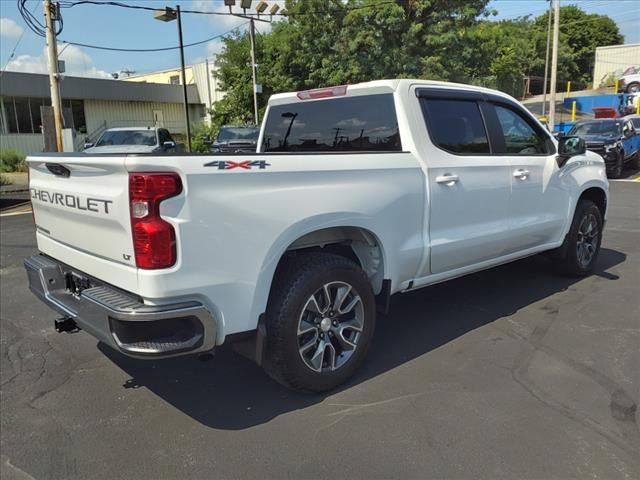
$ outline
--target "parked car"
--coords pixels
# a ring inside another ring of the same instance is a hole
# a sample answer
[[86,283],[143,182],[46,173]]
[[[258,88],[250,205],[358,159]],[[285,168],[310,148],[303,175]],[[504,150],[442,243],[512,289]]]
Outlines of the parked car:
[[585,140],[587,148],[603,157],[607,170],[607,175],[611,178],[620,178],[625,163],[632,162],[632,167],[637,168],[640,144],[639,146],[640,133],[636,130],[632,121],[626,118],[618,118],[614,119],[602,119],[577,122],[567,135],[580,137]]
[[210,151],[216,153],[224,152],[222,153],[256,152],[257,142],[259,134],[259,128],[252,125],[227,125],[221,127],[215,141],[210,147]]
[[[372,344],[377,310],[388,309],[391,294],[414,290],[546,251],[558,271],[578,277],[590,274],[597,260],[607,212],[609,189],[602,157],[587,150],[579,137],[554,138],[518,101],[503,93],[478,87],[422,80],[388,80],[271,96],[255,153],[202,156],[138,156],[39,154],[29,156],[30,185],[39,254],[24,260],[31,290],[63,317],[55,324],[60,331],[81,328],[123,354],[142,359],[205,353],[226,342],[264,366],[267,372],[285,385],[307,391],[326,391],[343,383],[359,368]],[[378,343],[392,350],[404,346]]]
[[124,127],[122,128],[112,128],[104,131],[95,143],[86,143],[83,152],[89,154],[112,153],[132,153],[173,152],[176,148],[176,144],[168,130],[164,128],[140,127]]
[[640,92],[640,73],[636,72],[637,73],[631,73],[621,76],[618,80],[618,91],[621,92],[632,93],[636,93]]

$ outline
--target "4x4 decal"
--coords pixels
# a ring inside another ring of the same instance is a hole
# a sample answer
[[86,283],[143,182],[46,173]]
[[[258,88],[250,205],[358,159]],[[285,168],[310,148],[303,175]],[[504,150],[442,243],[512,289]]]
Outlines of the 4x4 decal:
[[262,160],[248,161],[241,161],[237,162],[228,160],[217,160],[204,164],[205,167],[217,167],[221,170],[231,170],[237,168],[248,170],[250,170],[254,167],[258,167],[260,169],[264,169],[272,164],[266,161]]

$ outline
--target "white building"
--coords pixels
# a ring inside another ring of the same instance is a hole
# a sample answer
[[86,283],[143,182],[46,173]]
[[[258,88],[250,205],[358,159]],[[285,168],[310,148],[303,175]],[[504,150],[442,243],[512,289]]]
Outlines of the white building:
[[[64,76],[61,82],[61,93],[63,108],[70,110],[76,135],[75,145],[82,145],[86,139],[93,140],[107,128],[130,126],[162,126],[178,137],[186,135],[182,86],[173,84],[140,83],[123,81]],[[6,71],[0,74],[0,147],[17,149],[25,154],[44,150],[44,140],[41,131],[40,105],[51,105],[48,75]],[[206,121],[205,101],[201,99],[196,85],[188,85],[189,116],[191,124]]]
[[599,88],[604,81],[612,75],[621,76],[624,71],[630,67],[634,67],[640,71],[640,43],[635,44],[630,44],[596,47],[593,81],[593,89]]

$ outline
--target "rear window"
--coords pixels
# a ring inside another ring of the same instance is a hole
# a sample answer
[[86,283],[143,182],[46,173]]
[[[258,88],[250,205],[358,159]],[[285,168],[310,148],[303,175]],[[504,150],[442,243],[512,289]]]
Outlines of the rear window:
[[219,132],[217,137],[217,141],[221,142],[237,140],[243,140],[257,142],[259,134],[259,129],[255,127],[222,127]]
[[266,152],[295,152],[302,151],[313,152],[336,151],[402,151],[395,108],[392,93],[371,95],[295,103],[270,107],[265,127],[261,151]]
[[132,145],[137,145],[154,146],[156,142],[155,130],[115,130],[104,132],[98,141],[95,146]]
[[438,147],[456,154],[486,154],[490,152],[488,138],[478,104],[474,101],[434,99],[423,99],[429,122],[429,129],[432,140]]

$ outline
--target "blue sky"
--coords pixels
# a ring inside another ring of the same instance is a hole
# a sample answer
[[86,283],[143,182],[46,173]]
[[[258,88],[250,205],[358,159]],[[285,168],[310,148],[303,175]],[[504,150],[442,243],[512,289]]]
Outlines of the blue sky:
[[[151,12],[126,9],[108,6],[82,5],[63,10],[64,30],[59,38],[63,40],[123,48],[152,48],[177,45],[177,33],[175,23],[166,23],[153,20]],[[144,53],[105,52],[82,47],[68,46],[60,57],[66,61],[68,74],[103,76],[126,69],[142,72],[171,68],[179,65],[179,51]],[[46,71],[44,40],[28,30],[18,11],[15,0],[0,0],[0,69],[9,63],[9,70]],[[563,0],[562,4],[576,4],[589,13],[607,14],[616,21],[625,37],[626,43],[640,43],[640,0]],[[244,20],[231,17],[186,14],[182,17],[185,43],[195,42],[218,35],[243,24]],[[545,12],[548,7],[547,0],[492,0],[489,6],[498,10],[498,19],[509,18],[531,14],[536,16]],[[220,42],[215,40],[206,44],[186,49],[186,63],[198,62],[219,50]],[[181,9],[224,11],[222,0],[180,1]],[[167,2],[153,0],[139,1],[126,1],[130,4],[162,8]],[[42,15],[42,0],[29,0],[26,5],[38,16]],[[9,62],[9,57],[17,43],[14,57]]]

